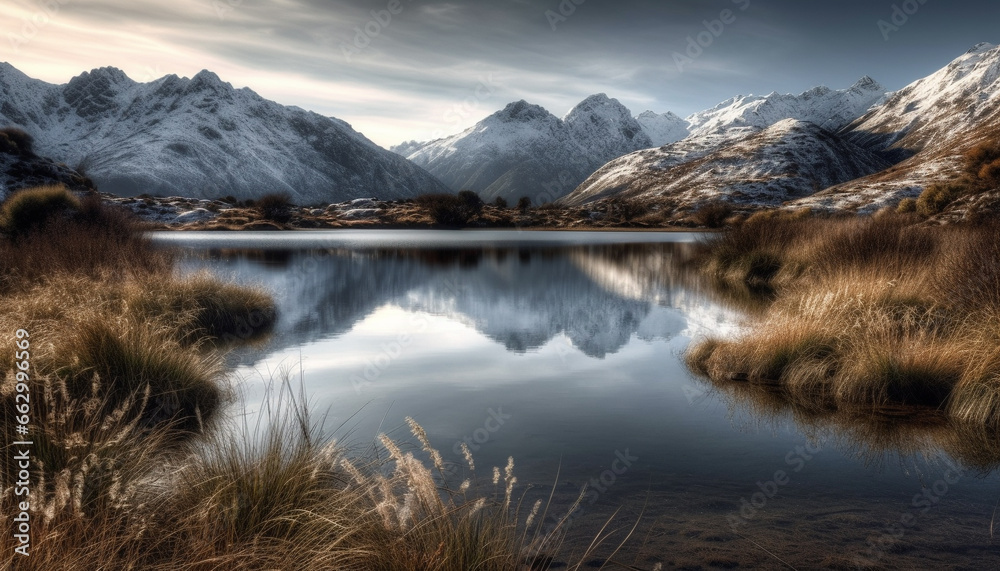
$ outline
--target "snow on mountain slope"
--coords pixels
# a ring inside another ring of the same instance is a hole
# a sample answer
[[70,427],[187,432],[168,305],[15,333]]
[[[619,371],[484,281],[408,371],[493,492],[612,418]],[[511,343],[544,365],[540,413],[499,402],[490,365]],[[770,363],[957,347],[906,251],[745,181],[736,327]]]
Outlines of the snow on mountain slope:
[[940,70],[890,95],[886,101],[850,125],[843,133],[849,140],[872,150],[904,160],[889,170],[825,190],[796,204],[825,209],[852,209],[871,210],[898,202],[901,198],[916,195],[929,184],[956,176],[962,165],[961,154],[985,139],[1000,139],[1000,48],[984,42],[976,46]]
[[763,130],[732,141],[723,141],[720,147],[693,137],[667,147],[637,152],[613,161],[598,171],[560,202],[573,206],[609,196],[638,197],[651,201],[659,199],[670,201],[677,207],[694,207],[705,202],[720,199],[746,206],[777,206],[789,200],[811,194],[829,186],[880,171],[891,166],[884,159],[845,140],[834,133],[809,122],[786,119]]
[[364,196],[394,199],[447,190],[442,184],[420,168],[371,142],[343,121],[265,100],[249,89],[236,89],[206,70],[189,79],[170,75],[149,83],[136,83],[116,68],[101,68],[79,75],[63,86],[31,79],[8,64],[0,62],[0,124],[17,125],[34,136],[39,153],[73,165],[80,165],[102,190],[126,196],[142,193],[208,198],[229,195],[246,199],[272,192],[288,192],[296,203],[331,203]]
[[468,189],[478,192],[487,202],[501,196],[509,201],[528,195],[536,204],[553,200],[571,191],[599,166],[612,159],[642,148],[652,147],[653,143],[627,109],[619,101],[600,94],[589,97],[560,119],[541,107],[523,101],[515,102],[459,134],[422,144],[411,142],[392,148],[433,174],[454,190]]
[[691,115],[686,120],[690,123],[689,131],[694,137],[736,130],[738,134],[744,134],[748,131],[763,129],[785,119],[794,119],[811,122],[827,130],[835,131],[849,124],[886,96],[885,88],[866,75],[848,89],[835,90],[822,86],[811,89],[799,95],[773,93],[766,96],[739,96],[721,103],[714,108]]
[[[843,182],[848,174],[866,175],[883,162],[865,151],[860,158],[859,168],[850,168],[839,159],[827,167],[810,161],[797,172],[790,162],[777,168],[764,149],[773,143],[775,136],[789,139],[782,152],[809,161],[810,156],[843,151],[852,157],[861,150],[832,136],[832,132],[848,124],[885,96],[883,86],[866,76],[849,88],[841,90],[818,87],[797,95],[739,96],[687,118],[689,137],[660,148],[643,150],[614,160],[597,171],[560,203],[576,205],[616,195],[675,194],[684,202],[695,199],[692,185],[704,184],[702,197],[713,197],[721,193],[745,203],[770,204],[822,188],[825,181]],[[804,149],[793,148],[796,142],[804,142]],[[793,132],[808,135],[801,137],[789,136]],[[753,153],[740,157],[741,149]],[[706,174],[702,166],[713,164]],[[750,142],[736,145],[742,139]],[[764,161],[757,166],[751,161]]]
[[679,141],[689,136],[689,123],[671,112],[660,114],[650,111],[646,111],[635,118],[650,138],[654,146],[658,147]]
[[82,192],[93,190],[92,182],[82,175],[65,165],[37,155],[32,152],[19,152],[8,147],[8,141],[0,133],[0,202],[4,201],[10,193],[21,189],[54,184],[62,184],[75,191]]
[[1000,108],[1000,48],[987,43],[981,43],[930,76],[919,80],[890,95],[884,103],[860,118],[849,127],[853,139],[875,147],[902,149],[916,152],[930,147],[948,144],[957,131],[963,131],[995,116]]

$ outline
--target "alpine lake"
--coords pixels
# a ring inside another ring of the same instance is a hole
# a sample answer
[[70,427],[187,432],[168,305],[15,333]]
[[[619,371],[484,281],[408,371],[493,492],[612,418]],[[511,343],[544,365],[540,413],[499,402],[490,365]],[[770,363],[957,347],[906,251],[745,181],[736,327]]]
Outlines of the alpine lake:
[[[254,427],[280,395],[282,377],[307,401],[319,431],[359,454],[379,454],[375,439],[381,432],[419,448],[404,419],[411,417],[422,425],[447,464],[440,484],[454,487],[470,474],[462,453],[463,442],[474,452],[477,485],[491,492],[492,466],[504,467],[512,456],[524,507],[551,498],[542,527],[567,519],[565,545],[553,568],[569,562],[600,535],[614,532],[588,557],[587,566],[640,569],[824,568],[993,569],[1000,567],[1000,541],[993,532],[1000,492],[999,455],[943,425],[907,417],[848,421],[777,405],[754,391],[715,386],[686,370],[683,356],[690,342],[706,336],[739,335],[744,330],[749,304],[706,281],[691,262],[702,236],[682,233],[343,230],[283,232],[160,232],[154,239],[181,250],[181,272],[203,271],[268,289],[280,312],[274,333],[262,342],[235,350],[228,358],[236,397],[229,413],[235,425]],[[569,512],[584,488],[579,508]]]

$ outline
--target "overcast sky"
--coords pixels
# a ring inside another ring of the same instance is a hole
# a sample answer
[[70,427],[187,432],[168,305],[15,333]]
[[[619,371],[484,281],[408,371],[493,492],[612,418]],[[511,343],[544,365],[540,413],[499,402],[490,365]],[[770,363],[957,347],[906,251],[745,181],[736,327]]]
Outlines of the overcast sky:
[[803,91],[819,84],[844,89],[866,74],[894,90],[938,69],[978,42],[1000,43],[1000,3],[995,0],[707,0],[130,0],[3,0],[0,6],[0,59],[39,79],[59,84],[94,67],[116,66],[138,81],[149,81],[170,73],[189,77],[206,67],[237,87],[249,87],[267,98],[344,119],[377,143],[387,146],[409,139],[424,140],[462,130],[511,101],[527,99],[561,116],[587,95],[603,92],[620,100],[636,114],[648,109],[687,116],[738,94]]

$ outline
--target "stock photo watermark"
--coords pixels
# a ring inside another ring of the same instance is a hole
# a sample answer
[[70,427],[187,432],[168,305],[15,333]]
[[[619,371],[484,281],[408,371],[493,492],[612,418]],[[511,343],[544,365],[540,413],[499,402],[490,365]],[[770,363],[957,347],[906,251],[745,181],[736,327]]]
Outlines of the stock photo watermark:
[[744,526],[757,517],[761,511],[765,509],[770,501],[776,498],[782,489],[791,483],[793,474],[801,472],[813,458],[823,450],[822,444],[809,442],[804,445],[799,445],[785,455],[785,463],[789,468],[791,473],[783,469],[776,470],[770,479],[757,482],[755,490],[749,497],[740,497],[740,508],[726,516],[727,521],[734,532],[738,531],[739,527]]
[[574,521],[583,516],[586,510],[586,506],[592,506],[631,470],[633,465],[640,460],[639,456],[632,456],[628,447],[623,450],[614,450],[614,457],[609,468],[601,472],[596,476],[589,479],[586,490],[579,502],[574,505],[573,509],[560,516],[553,516],[544,530],[544,539],[542,547],[558,545],[561,537],[565,536]]
[[31,473],[31,448],[34,443],[28,439],[30,431],[30,368],[30,335],[25,329],[20,329],[15,332],[16,342],[15,364],[16,370],[14,431],[16,435],[12,443],[13,461],[18,473],[13,488],[13,495],[18,498],[17,511],[13,518],[14,525],[15,553],[22,556],[29,556],[31,547],[30,495]]
[[503,406],[498,406],[495,410],[492,408],[487,409],[487,417],[482,427],[477,428],[469,435],[464,436],[453,445],[452,452],[458,456],[463,455],[463,443],[471,452],[476,452],[491,439],[492,435],[500,431],[507,421],[511,419],[513,415],[503,412]]
[[[343,56],[347,62],[351,62],[354,57],[359,55],[370,46],[375,39],[382,35],[385,30],[391,25],[395,17],[403,13],[405,6],[403,0],[389,0],[384,9],[370,11],[371,18],[362,25],[356,26],[352,29],[355,33],[351,43],[342,42],[340,46]],[[407,4],[413,0],[405,0]]]
[[[413,343],[415,335],[425,332],[430,326],[430,322],[427,316],[423,314],[411,314],[408,328],[398,333],[394,339],[379,346],[379,350],[374,357],[367,357],[365,365],[359,374],[351,375],[349,380],[356,394],[360,395],[365,389],[371,386],[391,367],[393,363],[403,355],[405,350]],[[443,281],[442,290],[454,295],[458,294],[458,284],[450,278]]]
[[915,494],[912,498],[909,511],[903,513],[898,520],[886,526],[878,536],[868,540],[865,550],[855,556],[854,563],[860,568],[869,568],[874,566],[888,554],[904,537],[909,529],[913,528],[922,515],[928,514],[950,492],[951,487],[959,483],[965,474],[965,468],[959,463],[954,463],[950,460],[945,460],[948,468],[939,479],[929,486],[923,487],[920,493]]
[[225,20],[226,16],[230,13],[244,5],[244,0],[213,0],[212,6],[215,11],[217,16],[220,21]]
[[562,0],[558,5],[556,10],[549,9],[545,11],[545,16],[550,26],[552,31],[557,31],[558,25],[565,22],[576,13],[578,7],[585,3],[587,0]]
[[892,12],[888,20],[882,19],[878,20],[877,25],[885,41],[889,41],[891,33],[899,32],[901,28],[909,22],[911,17],[918,13],[921,7],[926,4],[929,0],[906,0],[900,4],[893,4],[891,8]]
[[483,103],[492,98],[499,86],[495,81],[493,72],[488,72],[478,77],[478,81],[472,89],[470,94],[457,103],[450,106],[442,115],[442,119],[449,127],[450,131],[446,132],[442,129],[435,130],[432,134],[430,140],[438,140],[460,129],[464,121],[479,111]]
[[[693,35],[687,36],[687,46],[683,53],[677,51],[673,52],[672,57],[678,71],[683,73],[685,66],[691,65],[709,49],[724,33],[728,27],[736,23],[738,19],[738,13],[730,9],[724,9],[719,14],[718,18],[710,20],[703,20],[702,24],[705,29]],[[751,0],[730,0],[736,5],[739,11],[747,11],[751,5]]]
[[444,461],[442,473],[434,475],[435,480],[441,488],[448,484],[448,480],[461,474],[464,468],[459,459],[464,460],[469,469],[474,469],[472,453],[479,451],[492,440],[494,435],[500,431],[513,416],[509,413],[505,413],[502,406],[485,410],[486,418],[482,426],[478,427],[469,434],[455,441],[450,450],[457,461]]
[[73,2],[75,0],[42,0],[34,2],[37,9],[31,15],[22,17],[18,33],[8,33],[7,37],[11,50],[16,54],[20,54],[21,48],[37,37],[39,33],[56,19],[63,7]]
[[360,374],[351,375],[350,382],[356,394],[360,395],[364,389],[370,386],[379,379],[413,342],[413,335],[428,330],[429,324],[427,318],[421,315],[412,315],[409,330],[398,333],[394,340],[381,344],[377,355],[366,359],[366,364]]

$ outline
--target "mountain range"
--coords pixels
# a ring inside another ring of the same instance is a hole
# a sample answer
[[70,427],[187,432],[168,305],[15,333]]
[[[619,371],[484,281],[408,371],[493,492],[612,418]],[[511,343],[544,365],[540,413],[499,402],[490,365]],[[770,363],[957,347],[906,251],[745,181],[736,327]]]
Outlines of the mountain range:
[[929,184],[958,177],[963,153],[978,143],[1000,136],[1000,48],[983,42],[938,71],[893,93],[881,95],[883,88],[867,76],[845,91],[817,88],[796,96],[738,97],[688,118],[691,134],[683,140],[657,149],[639,151],[615,160],[602,167],[560,202],[567,205],[579,205],[609,197],[635,198],[649,203],[662,202],[676,209],[695,209],[715,199],[746,207],[782,207],[869,212],[919,194]]
[[[602,93],[587,98],[560,119],[542,107],[523,101],[514,102],[461,133],[426,143],[407,142],[391,149],[426,169],[455,191],[472,189],[488,202],[500,197],[510,202],[527,195],[537,204],[553,201],[570,192],[591,173],[608,161],[634,151],[654,146],[654,142],[643,126],[620,102]],[[648,118],[649,123],[663,129],[655,133],[659,138],[668,130],[669,119]]]
[[[634,118],[621,103],[602,94],[588,97],[560,120],[546,110],[523,101],[512,104],[461,133],[426,143],[407,142],[392,149],[425,168],[454,190],[469,189],[480,193],[484,198],[530,196],[537,204],[560,199],[564,204],[577,205],[623,191],[637,192],[634,186],[659,186],[663,180],[646,172],[644,160],[655,173],[663,170],[664,164],[700,159],[729,143],[764,130],[788,118],[810,123],[835,131],[857,118],[886,95],[883,87],[867,76],[848,89],[836,91],[821,86],[798,95],[737,96],[710,109],[682,119],[675,114],[647,111]],[[849,168],[840,173],[828,168],[813,178],[807,176],[778,183],[774,197],[793,198],[848,179],[852,176],[863,176],[887,166],[876,158],[864,155],[860,168]],[[782,175],[796,159],[816,158],[854,149],[850,144],[832,140],[804,128],[794,133],[820,137],[814,150],[799,149],[778,169]],[[761,195],[761,180],[775,165],[748,165],[731,174],[740,177],[756,172],[755,183],[746,193]],[[732,162],[732,155],[707,160],[708,170],[701,176],[686,176],[685,185],[701,187],[706,180],[712,181],[720,162]],[[801,136],[778,142],[774,133],[760,138],[764,144],[775,143],[780,151],[805,141]],[[619,176],[636,174],[634,185],[618,185]],[[611,180],[595,178],[594,172],[611,174]]]
[[1000,142],[1000,47],[981,42],[940,70],[891,94],[883,104],[872,109],[845,129],[842,136],[858,145],[889,156],[896,164],[890,169],[828,188],[814,195],[797,201],[794,206],[806,206],[823,209],[870,209],[894,203],[905,197],[914,196],[931,183],[957,178],[963,163],[962,155],[974,146],[987,141]]
[[[340,120],[267,101],[249,89],[236,89],[206,70],[189,79],[170,75],[148,83],[136,83],[119,70],[105,67],[81,74],[62,86],[31,79],[8,64],[0,64],[0,126],[18,126],[34,136],[36,157],[28,170],[39,176],[51,171],[56,180],[93,181],[102,190],[126,196],[140,194],[251,198],[270,192],[287,192],[299,204],[332,203],[371,195],[388,200],[463,189],[476,190],[485,200],[529,198],[536,204],[553,202],[575,207],[610,198],[626,198],[683,212],[720,199],[744,208],[775,207],[870,211],[919,193],[928,184],[957,177],[963,153],[974,145],[1000,137],[1000,48],[983,42],[938,71],[891,94],[867,75],[847,89],[813,88],[803,93],[738,96],[687,117],[649,111],[634,117],[620,102],[601,93],[587,98],[561,118],[527,101],[514,102],[460,133],[436,141],[404,143],[387,152]],[[23,157],[3,156],[0,195],[17,183]]]
[[72,78],[66,85],[54,85],[28,77],[7,63],[0,63],[0,124],[21,127],[34,137],[36,153],[70,165],[90,177],[101,190],[129,197],[142,193],[165,196],[254,198],[267,193],[288,193],[297,204],[330,203],[370,195],[387,199],[408,198],[430,192],[447,192],[447,188],[424,170],[371,142],[343,121],[269,101],[248,89],[235,89],[207,70],[189,79],[171,75],[146,83],[137,83],[115,68],[99,68]]

